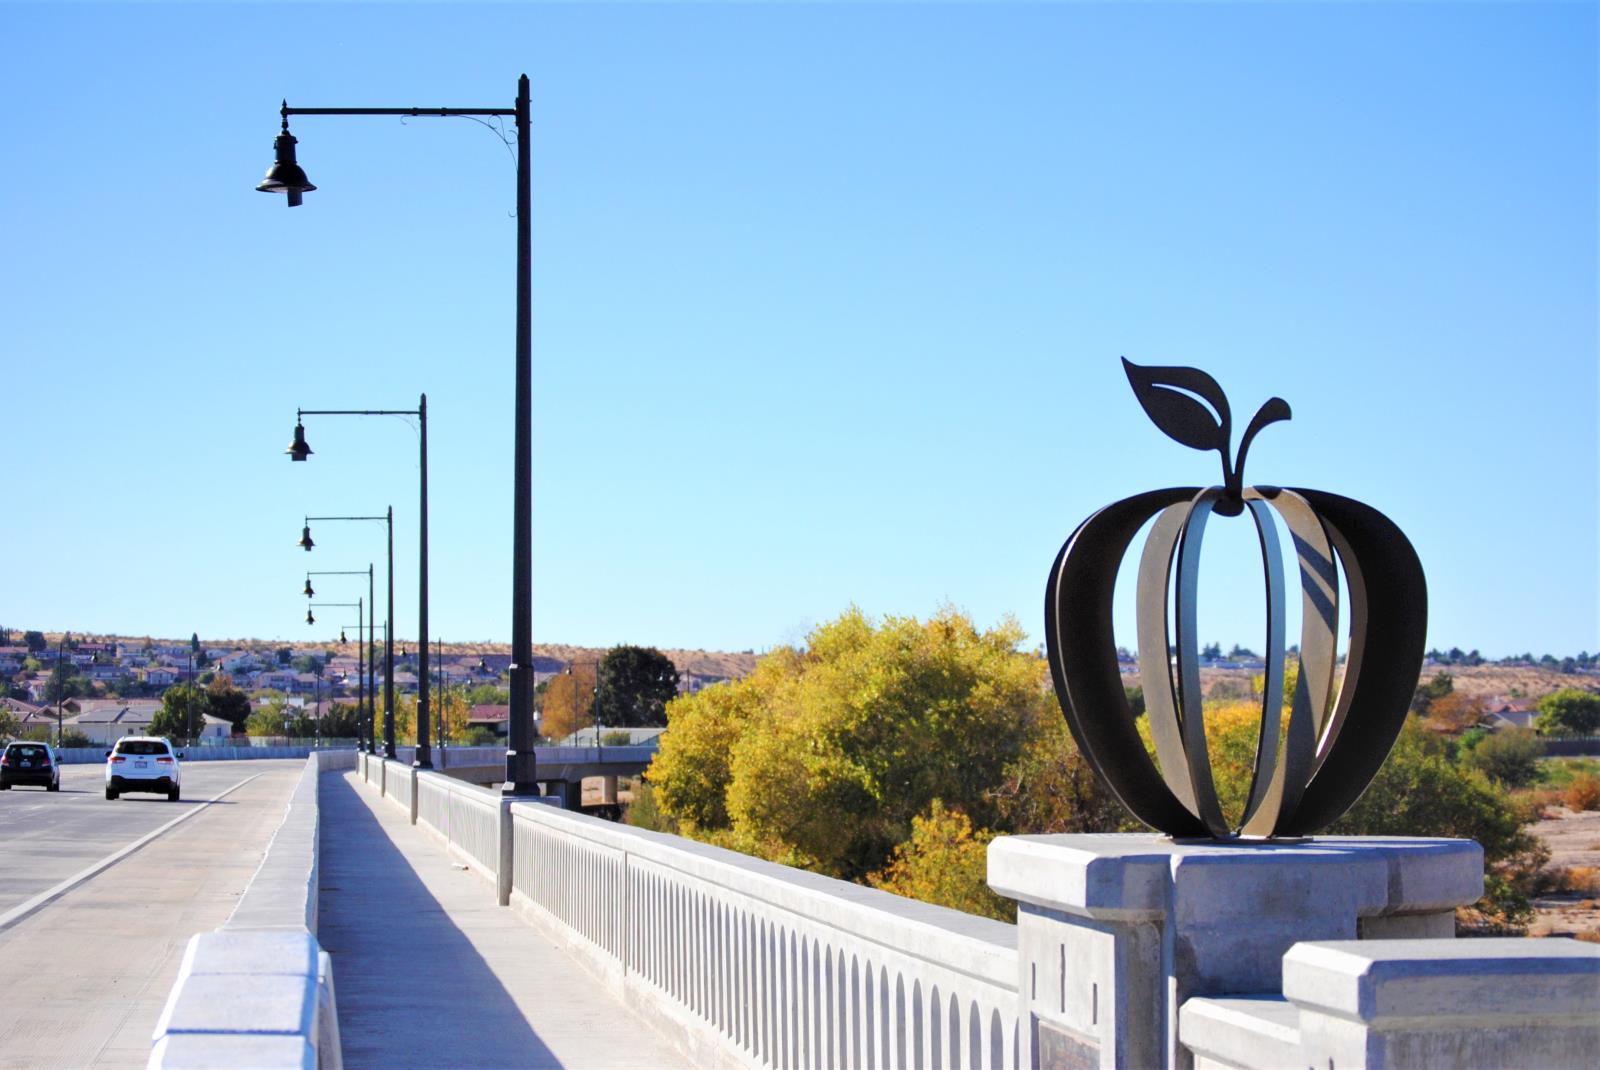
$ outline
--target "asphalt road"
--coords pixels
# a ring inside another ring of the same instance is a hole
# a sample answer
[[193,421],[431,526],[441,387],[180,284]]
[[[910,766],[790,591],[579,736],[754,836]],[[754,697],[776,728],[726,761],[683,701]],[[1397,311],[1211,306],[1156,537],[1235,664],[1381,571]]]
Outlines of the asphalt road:
[[[183,766],[183,799],[175,803],[155,795],[125,795],[115,802],[104,799],[104,774],[101,766],[66,766],[58,794],[24,786],[0,794],[0,979],[0,1068],[145,1066],[151,1035],[189,936],[223,925],[252,876],[283,815],[290,791],[304,767],[304,761],[193,762]],[[194,815],[9,925],[4,919],[16,908],[120,851],[187,812]],[[219,802],[204,804],[231,787],[235,789]]]

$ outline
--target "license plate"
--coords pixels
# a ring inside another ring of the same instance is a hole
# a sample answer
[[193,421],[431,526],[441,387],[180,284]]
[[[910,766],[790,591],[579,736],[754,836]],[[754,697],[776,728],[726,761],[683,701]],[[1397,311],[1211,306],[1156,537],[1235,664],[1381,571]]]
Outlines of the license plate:
[[144,761],[135,761],[135,768],[144,769],[148,767],[148,762]]
[[21,761],[21,767],[26,768],[30,768],[33,764],[32,760],[25,759]]

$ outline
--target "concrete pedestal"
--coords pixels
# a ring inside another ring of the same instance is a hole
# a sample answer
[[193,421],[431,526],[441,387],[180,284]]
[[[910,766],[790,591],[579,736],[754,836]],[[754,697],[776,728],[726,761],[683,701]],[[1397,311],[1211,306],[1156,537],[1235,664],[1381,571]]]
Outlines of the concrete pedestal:
[[1177,1009],[1191,996],[1274,993],[1282,991],[1282,957],[1295,942],[1387,937],[1447,937],[1453,934],[1453,908],[1476,900],[1482,893],[1482,851],[1474,842],[1462,840],[1324,837],[1291,842],[1176,841],[1154,834],[1007,836],[989,847],[988,882],[996,892],[1019,901],[1019,990],[1029,1013],[1022,1029],[1023,1067],[1058,1068],[1160,1067],[1189,1070],[1191,1060],[1177,1042]]

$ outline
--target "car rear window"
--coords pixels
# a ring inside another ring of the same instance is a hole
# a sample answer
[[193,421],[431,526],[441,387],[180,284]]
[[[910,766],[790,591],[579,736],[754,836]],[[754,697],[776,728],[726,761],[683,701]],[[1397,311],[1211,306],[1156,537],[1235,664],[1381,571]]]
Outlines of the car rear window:
[[11,755],[24,759],[37,760],[47,757],[48,753],[43,746],[21,746],[13,745],[7,749]]
[[119,741],[116,748],[118,753],[129,755],[168,755],[168,748],[165,743],[158,741]]

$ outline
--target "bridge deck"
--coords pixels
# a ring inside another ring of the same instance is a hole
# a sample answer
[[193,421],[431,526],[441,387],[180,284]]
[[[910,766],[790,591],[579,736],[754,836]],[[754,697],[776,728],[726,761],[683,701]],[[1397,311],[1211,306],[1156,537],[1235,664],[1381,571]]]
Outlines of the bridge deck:
[[409,824],[399,808],[359,789],[354,773],[321,777],[321,878],[319,942],[332,954],[345,1065],[353,1070],[369,1067],[595,1068],[686,1067],[688,1063],[549,938],[496,903],[492,886],[472,872],[456,868],[439,843]]

